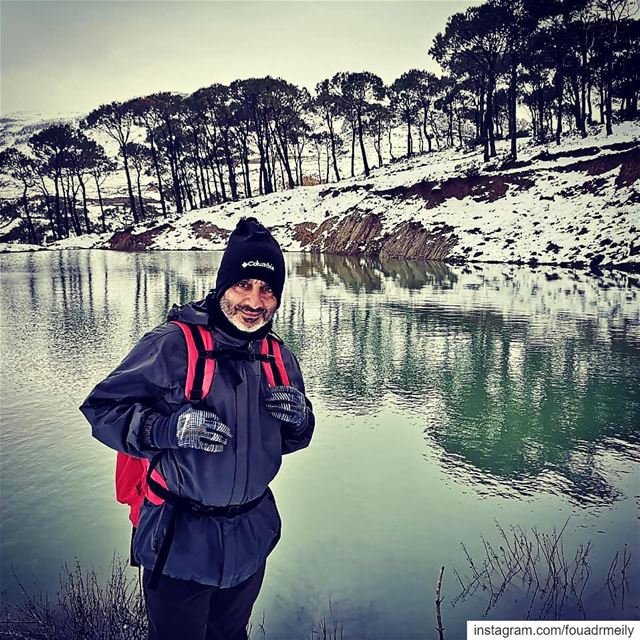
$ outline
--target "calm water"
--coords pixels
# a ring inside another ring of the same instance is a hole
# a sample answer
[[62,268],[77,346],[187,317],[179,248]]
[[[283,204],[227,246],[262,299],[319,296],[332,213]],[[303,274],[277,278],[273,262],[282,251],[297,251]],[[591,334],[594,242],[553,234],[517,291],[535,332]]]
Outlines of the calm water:
[[[455,570],[467,587],[474,578],[464,548],[479,568],[485,559],[485,543],[497,551],[503,543],[498,528],[520,527],[531,541],[564,529],[560,548],[569,565],[587,544],[589,573],[578,600],[571,592],[552,606],[515,579],[488,611],[488,618],[557,617],[567,619],[631,619],[639,616],[638,518],[640,438],[640,291],[637,280],[622,274],[599,278],[583,273],[503,266],[459,267],[288,254],[288,282],[276,329],[299,356],[319,420],[311,448],[286,458],[273,487],[284,522],[282,541],[269,560],[266,583],[255,608],[254,624],[263,620],[267,639],[303,639],[323,616],[343,626],[346,638],[409,640],[433,636],[435,588],[440,567],[445,566],[442,613],[448,640],[464,637],[465,621],[483,616],[491,594],[481,587],[464,597]],[[171,303],[202,297],[213,284],[219,252],[133,254],[74,252],[0,255],[2,288],[1,577],[10,598],[16,594],[14,570],[28,587],[33,582],[54,594],[61,565],[76,558],[104,573],[114,552],[126,556],[129,536],[127,510],[113,501],[113,453],[95,440],[77,408],[92,386],[117,364],[140,335],[161,321]],[[621,559],[625,544],[634,552],[623,577],[619,561],[606,579],[617,551]]]

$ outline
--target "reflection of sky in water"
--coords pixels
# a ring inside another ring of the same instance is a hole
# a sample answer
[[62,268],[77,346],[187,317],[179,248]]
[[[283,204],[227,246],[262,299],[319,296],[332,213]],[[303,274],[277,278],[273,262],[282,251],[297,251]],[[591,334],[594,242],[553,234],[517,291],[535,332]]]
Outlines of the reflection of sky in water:
[[[564,540],[569,549],[593,539],[592,568],[605,576],[613,553],[638,535],[633,496],[638,494],[638,459],[640,315],[637,286],[623,273],[598,279],[589,275],[495,266],[478,268],[297,255],[287,256],[289,278],[276,329],[299,355],[319,421],[312,448],[287,458],[273,487],[284,519],[283,540],[270,561],[268,579],[255,611],[266,610],[266,627],[286,638],[291,629],[303,629],[332,602],[342,621],[370,637],[424,637],[424,630],[434,626],[433,593],[439,565],[447,564],[446,594],[453,600],[456,585],[450,568],[466,569],[460,541],[473,552],[482,553],[480,535],[496,540],[495,518],[505,526],[559,528],[571,516]],[[91,386],[113,368],[140,335],[163,319],[170,302],[200,298],[212,285],[220,253],[123,254],[93,251],[2,256],[2,304],[2,580],[7,589],[10,563],[51,588],[61,564],[76,557],[105,568],[114,550],[124,554],[129,542],[125,511],[112,501],[113,454],[93,440],[77,408]],[[480,596],[443,612],[451,630],[482,611]],[[630,617],[607,609],[596,582],[587,590],[592,607],[608,617]],[[518,617],[506,602],[495,614]]]

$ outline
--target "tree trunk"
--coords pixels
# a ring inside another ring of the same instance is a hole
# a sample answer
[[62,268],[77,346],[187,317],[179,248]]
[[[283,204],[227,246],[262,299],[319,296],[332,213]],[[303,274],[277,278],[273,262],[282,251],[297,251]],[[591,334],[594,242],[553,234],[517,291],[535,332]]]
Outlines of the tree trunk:
[[382,167],[384,163],[382,153],[381,151],[382,147],[382,126],[380,126],[377,131],[376,145],[375,145],[378,158],[379,166]]
[[325,170],[326,168],[325,175],[325,183],[329,183],[330,163],[330,157],[329,153],[330,153],[329,147],[325,144],[325,157],[326,163]]
[[302,163],[303,146],[297,146],[297,172],[299,175],[299,180],[298,184],[303,186],[304,179]]
[[612,84],[613,69],[612,54],[608,56],[607,65],[606,90],[605,91],[605,111],[606,133],[607,136],[612,135],[612,93],[613,89]]
[[489,80],[487,90],[487,103],[485,127],[487,128],[487,134],[489,146],[489,151],[490,157],[495,157],[496,153],[494,130],[495,104],[495,78],[491,77]]
[[194,171],[198,196],[199,204],[201,208],[207,206],[207,197],[206,184],[204,174],[203,164],[198,143],[195,146],[195,156],[194,158],[195,162]]
[[479,89],[478,103],[477,126],[477,138],[481,140],[484,145],[484,143],[486,138],[485,134],[484,111],[485,113],[485,79],[483,74]]
[[126,147],[122,146],[121,151],[123,157],[125,173],[126,175],[127,185],[130,203],[131,211],[133,217],[134,223],[138,223],[139,219],[137,214],[133,192],[129,167],[128,160],[128,155],[126,152]]
[[332,157],[333,161],[333,165],[336,181],[340,181],[340,176],[338,168],[336,149],[334,128],[332,119],[327,115],[327,124],[329,129],[330,135]]
[[558,146],[561,143],[563,102],[564,84],[564,73],[561,66],[556,73],[555,89],[556,97],[556,128],[555,141]]
[[145,220],[146,216],[145,215],[143,200],[141,191],[140,178],[140,172],[137,172],[137,186],[139,206],[140,220]]
[[355,177],[355,146],[356,134],[355,123],[352,123],[352,129],[351,152],[351,177]]
[[205,207],[205,202],[206,194],[204,186],[204,179],[201,183],[201,174],[198,159],[196,155],[195,160],[195,165],[193,169],[194,173],[196,191],[197,201],[200,208]]
[[238,198],[237,182],[235,173],[235,169],[233,165],[233,159],[229,142],[229,137],[228,130],[224,130],[222,134],[224,154],[227,168],[232,200],[237,202]]
[[186,170],[183,164],[179,164],[180,179],[183,186],[186,198],[189,202],[190,210],[194,210],[196,208],[195,203],[193,192],[188,177]]
[[67,193],[69,201],[69,209],[72,222],[74,227],[74,231],[78,237],[83,234],[77,210],[77,188],[75,187],[75,183],[72,175],[68,183],[68,189]]
[[427,141],[427,148],[428,146],[427,152],[430,153],[432,152],[432,144],[431,137],[428,131],[427,124],[428,126],[428,107],[423,106],[423,129],[424,135]]
[[152,160],[156,176],[162,212],[163,217],[167,217],[167,211],[164,197],[163,188],[158,156],[155,146],[153,134],[151,132],[151,128],[148,128],[151,152],[152,154]]
[[83,205],[83,213],[87,235],[88,234],[92,233],[92,230],[88,214],[87,200],[86,189],[84,182],[80,176],[79,179],[82,191]]
[[184,211],[184,205],[182,197],[182,192],[179,173],[178,159],[172,132],[170,125],[167,124],[168,133],[167,138],[167,146],[166,150],[169,163],[170,172],[171,176],[172,190],[173,195],[176,206],[176,212],[181,215]]
[[27,193],[27,187],[25,184],[23,191],[22,199],[25,213],[25,217],[27,224],[28,235],[30,244],[40,244],[38,238],[32,219],[30,215],[28,204]]
[[587,43],[583,41],[581,62],[580,81],[580,103],[582,118],[582,123],[581,130],[585,138],[587,134],[586,130],[587,112],[587,70],[588,64]]
[[431,114],[430,119],[430,124],[434,134],[436,140],[436,144],[439,151],[441,147],[439,130],[438,129],[433,114]]
[[[269,175],[267,163],[267,150],[266,150],[263,138],[262,131],[257,129],[257,134],[256,134],[260,160],[260,164],[259,175],[260,175],[259,190],[259,194],[268,194],[273,191]],[[255,127],[258,127],[257,123]]]
[[[69,208],[68,191],[65,187],[65,183],[64,178],[61,182],[62,191],[61,198],[62,206],[63,222],[65,234],[65,238],[69,238],[70,234],[70,217]],[[71,224],[74,223],[72,219]]]
[[266,193],[270,193],[274,191],[275,187],[275,168],[272,157],[273,153],[269,128],[269,124],[267,121],[266,116],[263,116],[263,127],[265,143],[265,151],[266,173],[265,175],[267,179],[265,183]]
[[218,194],[218,188],[216,184],[216,189],[217,195],[222,202],[226,202],[228,198],[227,197],[224,176],[221,164],[217,155],[214,155],[214,162],[215,163],[214,170],[214,178],[217,174],[218,179],[218,183],[220,188]]
[[483,153],[483,158],[484,162],[488,162],[490,158],[489,140],[488,133],[489,129],[488,124],[490,120],[489,110],[490,102],[490,98],[488,94],[487,99],[487,107],[486,111],[483,115],[483,125],[481,128],[482,137]]
[[[271,181],[275,192],[278,190],[277,185],[277,181],[278,161],[277,154],[270,143],[269,150],[269,156],[268,160],[271,173]],[[284,181],[282,178],[281,185],[284,189]]]
[[61,239],[57,232],[54,211],[53,213],[51,202],[51,197],[48,193],[45,197],[45,201],[52,235],[54,241]]
[[360,146],[364,167],[364,172],[366,177],[370,176],[370,171],[367,159],[364,145],[363,130],[363,126],[360,112],[358,115],[358,134]]
[[206,187],[208,196],[207,197],[207,206],[211,206],[214,201],[214,197],[211,186],[210,167],[205,161],[204,166],[204,178],[206,182]]
[[107,231],[106,224],[105,212],[102,199],[99,181],[97,175],[94,173],[94,177],[96,184],[99,201],[99,205],[101,210],[101,215],[102,227],[104,234]]
[[407,136],[407,158],[411,157],[413,144],[411,130],[411,122],[410,113],[406,112]]
[[55,242],[58,238],[56,228],[54,215],[51,202],[51,197],[44,181],[43,175],[39,176],[40,183],[39,188],[43,196],[47,212],[47,216],[49,221],[51,233],[53,239]]
[[246,183],[245,189],[246,193],[246,197],[251,198],[252,194],[249,161],[249,154],[248,145],[245,137],[242,142],[242,151],[243,161],[245,169]]
[[517,157],[517,121],[516,117],[517,97],[517,73],[518,61],[516,57],[515,51],[511,51],[511,60],[508,97],[509,102],[508,109],[509,124],[510,144],[510,155],[514,161]]
[[[288,146],[286,133],[282,131],[278,125],[275,125],[276,130],[272,137],[277,154],[279,159],[282,178],[282,184],[284,189],[286,184],[289,189],[293,189],[295,185],[291,168],[288,151]],[[283,167],[286,172],[287,178],[286,183],[284,179]]]
[[546,142],[545,113],[544,93],[542,86],[539,86],[536,91],[538,112],[539,132],[538,130],[539,137],[538,139],[541,144]]
[[65,235],[63,224],[61,212],[61,204],[60,191],[59,176],[55,175],[54,177],[55,193],[55,216],[58,238],[68,237],[68,233]]
[[214,187],[216,203],[220,203],[222,199],[218,184],[218,178],[215,159],[210,165],[211,171],[212,171]]
[[282,157],[279,156],[277,159],[279,170],[280,168],[280,176],[282,188],[284,191],[286,185],[285,180],[283,164]]
[[574,118],[576,123],[576,127],[583,138],[587,137],[585,122],[585,114],[583,109],[584,103],[584,94],[580,91],[584,88],[584,84],[581,88],[580,78],[575,77],[571,83],[573,93],[574,109]]

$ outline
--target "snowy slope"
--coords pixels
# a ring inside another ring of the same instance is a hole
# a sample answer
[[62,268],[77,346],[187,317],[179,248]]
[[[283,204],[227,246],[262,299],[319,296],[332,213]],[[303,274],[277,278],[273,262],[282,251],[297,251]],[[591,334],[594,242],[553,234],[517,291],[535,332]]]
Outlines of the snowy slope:
[[61,241],[51,248],[94,246],[127,249],[215,249],[224,247],[226,235],[242,216],[253,215],[272,228],[285,249],[292,251],[306,250],[425,259],[442,258],[453,261],[620,265],[637,268],[640,263],[640,123],[624,123],[615,127],[613,136],[606,137],[602,131],[585,139],[568,136],[560,147],[550,143],[547,147],[520,141],[518,163],[506,164],[506,142],[500,142],[498,157],[483,165],[478,150],[449,150],[405,159],[374,169],[368,178],[358,177],[335,183],[304,187],[188,212],[132,228],[112,241],[111,234]]

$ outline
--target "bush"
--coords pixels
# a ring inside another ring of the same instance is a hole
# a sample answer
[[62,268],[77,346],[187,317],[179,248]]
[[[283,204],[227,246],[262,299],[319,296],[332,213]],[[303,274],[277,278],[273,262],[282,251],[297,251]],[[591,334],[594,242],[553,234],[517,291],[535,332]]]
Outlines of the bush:
[[106,584],[101,586],[94,570],[83,570],[78,562],[70,569],[66,564],[60,577],[60,590],[57,595],[57,602],[52,602],[41,593],[29,594],[18,579],[23,599],[19,605],[5,605],[3,619],[0,625],[0,636],[28,640],[78,640],[82,639],[101,640],[142,640],[146,639],[147,623],[141,586],[134,576],[130,575],[127,562],[123,559],[114,557]]

